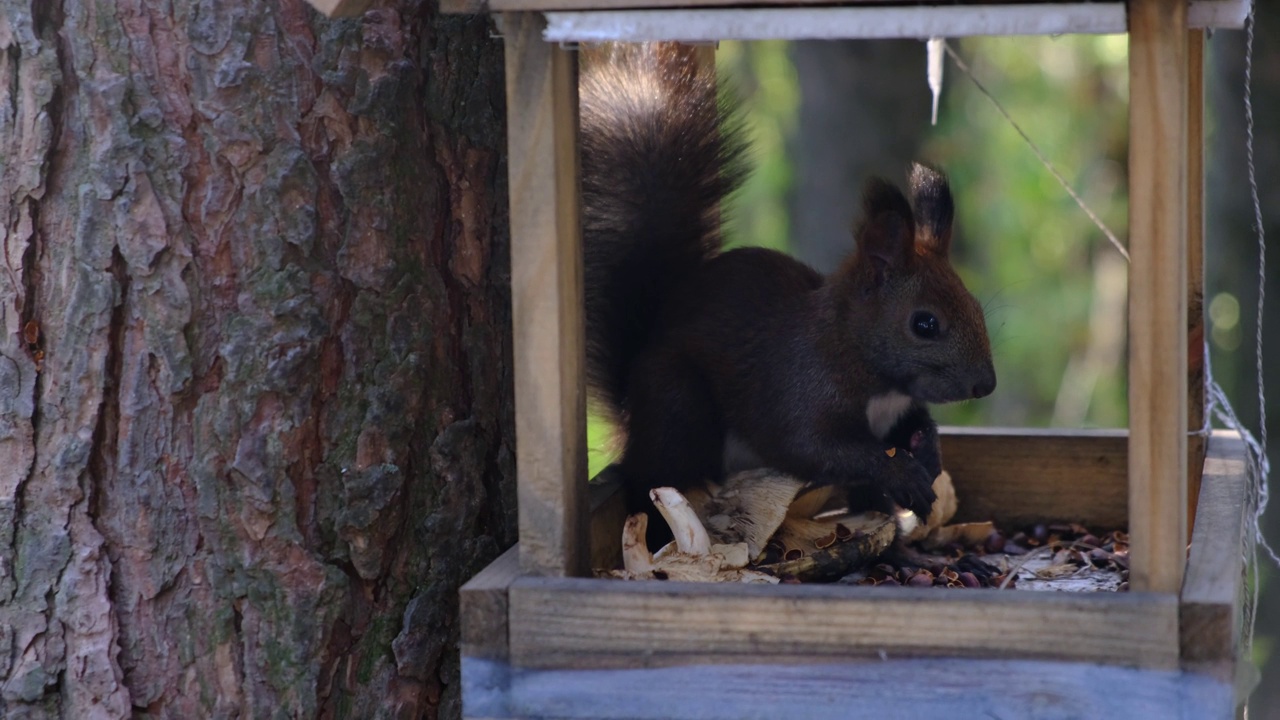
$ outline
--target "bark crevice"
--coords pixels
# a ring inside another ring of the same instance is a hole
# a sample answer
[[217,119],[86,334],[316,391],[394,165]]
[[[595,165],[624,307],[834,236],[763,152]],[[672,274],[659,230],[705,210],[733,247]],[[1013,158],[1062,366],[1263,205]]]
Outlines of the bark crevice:
[[115,286],[117,299],[111,310],[109,323],[105,331],[108,342],[102,379],[102,399],[97,412],[97,419],[90,443],[88,480],[84,488],[86,512],[91,522],[96,524],[99,516],[100,488],[109,486],[113,481],[109,476],[114,474],[120,414],[119,393],[123,363],[123,349],[130,280],[126,263],[118,247],[114,247],[108,272]]

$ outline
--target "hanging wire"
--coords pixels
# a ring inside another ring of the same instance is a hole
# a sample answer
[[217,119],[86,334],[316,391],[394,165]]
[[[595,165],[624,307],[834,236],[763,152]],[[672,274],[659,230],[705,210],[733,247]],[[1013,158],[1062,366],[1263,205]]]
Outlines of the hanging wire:
[[1012,117],[1004,107],[994,96],[977,78],[970,68],[945,40],[942,40],[943,48],[960,70],[966,74],[976,87],[991,103],[1021,137],[1043,165],[1125,259],[1129,261],[1129,253],[1114,233],[1075,191],[1038,146]]

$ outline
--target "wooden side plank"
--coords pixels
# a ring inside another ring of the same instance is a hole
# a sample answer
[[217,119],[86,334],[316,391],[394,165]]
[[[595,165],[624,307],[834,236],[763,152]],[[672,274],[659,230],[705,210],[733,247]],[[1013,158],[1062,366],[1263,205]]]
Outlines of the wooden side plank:
[[544,21],[538,13],[504,15],[512,250],[513,335],[520,546],[521,565],[526,572],[556,576],[585,574],[589,568],[586,504],[586,456],[582,255],[578,213],[579,191],[577,152],[577,55],[541,39]]
[[508,656],[508,587],[519,574],[518,548],[512,547],[460,588],[461,655],[471,657],[505,660]]
[[[1040,523],[1079,522],[1098,532],[1127,528],[1127,430],[1062,430],[942,427],[941,432],[944,465],[951,474],[961,502],[955,522],[992,521],[1005,528],[1022,529]],[[604,470],[591,484],[591,521],[592,567],[612,567],[619,559],[621,527],[626,514],[612,466]]]
[[1187,391],[1187,239],[1186,228],[1187,82],[1187,7],[1184,0],[1133,0],[1129,5],[1130,135],[1130,190],[1129,415],[1130,419],[1129,482],[1131,588],[1176,593],[1181,587],[1187,539]]
[[952,476],[960,503],[955,522],[992,521],[1005,528],[1022,528],[1043,522],[1079,522],[1099,532],[1128,527],[1127,452],[1127,432],[1122,430],[1070,431],[1015,429],[977,429],[945,427],[941,429],[943,464]]
[[[1058,0],[1025,0],[1017,4],[988,0],[936,3],[942,7],[919,6],[918,0],[845,0],[842,5],[912,5],[917,7],[852,7],[864,18],[836,37],[849,38],[926,37],[944,27],[949,38],[970,35],[1014,34],[1019,35],[1088,32],[1120,33],[1126,31],[1124,2],[1066,2]],[[666,11],[698,8],[718,14],[695,14],[693,25],[681,30],[679,22],[668,25],[669,31],[657,37],[626,36],[626,24],[612,23],[618,33],[608,39],[704,40],[693,34],[719,22],[722,34],[713,39],[753,39],[741,35],[746,26],[764,27],[752,6],[777,6],[794,10],[807,10],[816,5],[831,5],[829,0],[605,0],[441,0],[442,13],[540,11],[590,12],[593,16],[612,11],[655,9]],[[1242,28],[1248,12],[1248,0],[1190,0],[1188,15],[1190,28]],[[642,24],[657,27],[651,19],[641,18]],[[835,12],[828,17],[849,16],[847,12]],[[825,23],[810,23],[819,32]],[[799,37],[775,33],[768,37]]]
[[1192,539],[1181,596],[1180,629],[1183,662],[1191,664],[1221,662],[1232,664],[1238,659],[1241,648],[1241,615],[1245,576],[1244,551],[1247,531],[1248,481],[1244,443],[1235,435],[1217,431],[1210,440],[1199,501],[1199,509]]
[[[955,522],[992,521],[1004,528],[1022,529],[1040,523],[1079,522],[1099,532],[1128,527],[1127,454],[1127,430],[1064,430],[942,427],[943,464],[951,475],[961,501]],[[591,483],[593,567],[606,567],[603,561],[616,559],[625,512],[612,468],[607,468]]]
[[[1188,256],[1187,265],[1187,335],[1188,431],[1197,434],[1204,424],[1206,402],[1204,356],[1205,351],[1204,278],[1204,119],[1205,107],[1204,84],[1204,59],[1205,31],[1191,30],[1188,37],[1187,160],[1187,203],[1186,207]],[[1202,474],[1208,438],[1192,433],[1188,438],[1187,524],[1194,528]]]
[[511,664],[521,667],[560,668],[645,667],[686,663],[747,662],[808,662],[880,655],[1047,658],[1169,668],[1178,666],[1177,597],[1150,593],[1066,594],[987,590],[943,591],[822,585],[784,585],[776,586],[542,578],[518,578],[510,588]]
[[520,670],[499,663],[462,659],[463,708],[467,718],[561,718],[577,720],[841,720],[853,718],[1123,718],[1127,720],[1233,720],[1232,691],[1227,683],[1188,673],[1122,668],[1078,663],[1016,660],[920,659],[793,665],[751,664],[620,670]]

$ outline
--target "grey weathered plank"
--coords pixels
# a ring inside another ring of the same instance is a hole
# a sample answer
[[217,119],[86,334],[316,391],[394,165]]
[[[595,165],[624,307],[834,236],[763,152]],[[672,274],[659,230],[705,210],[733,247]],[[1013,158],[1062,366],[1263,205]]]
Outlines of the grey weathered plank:
[[[715,6],[789,5],[823,4],[830,0],[514,0],[441,0],[441,11],[445,13],[457,13],[568,10],[615,10],[629,8],[669,8]],[[870,4],[916,4],[917,0],[842,0],[847,5]],[[991,0],[958,0],[955,4],[988,5]],[[1061,0],[1028,0],[1025,4],[1052,3]],[[321,2],[332,2],[336,0],[308,0],[316,5]]]
[[845,720],[849,718],[1006,718],[1010,719],[1119,718],[1138,720],[1230,720],[1235,705],[1229,685],[1198,674],[1063,662],[953,659],[914,659],[798,665],[761,664],[693,666],[624,670],[521,670],[503,664],[463,658],[463,707],[466,718],[556,718],[586,720]]
[[[1071,3],[1060,0],[1024,0],[1015,4],[998,0],[953,0],[933,3],[933,7],[915,0],[843,0],[835,10],[859,9],[859,5],[881,6],[861,9],[878,15],[876,25],[853,37],[918,37],[930,35],[943,22],[949,23],[953,37],[978,34],[1053,34],[1075,32],[1123,32],[1125,28],[1125,4],[1119,1],[1103,2],[1092,0]],[[549,11],[602,13],[635,10],[707,10],[693,21],[702,28],[719,25],[722,39],[750,39],[743,26],[760,25],[761,13],[752,13],[761,9],[806,10],[836,4],[828,0],[441,0],[442,13]],[[1247,0],[1190,0],[1188,14],[1192,28],[1241,28],[1248,11]],[[639,28],[613,22],[618,40],[658,39],[669,40],[693,40],[690,29],[680,30],[678,23],[667,24],[671,31],[658,38],[633,36]],[[335,0],[309,0],[317,7]],[[909,5],[914,7],[894,9],[892,5]],[[628,13],[628,18],[634,23],[636,15]]]

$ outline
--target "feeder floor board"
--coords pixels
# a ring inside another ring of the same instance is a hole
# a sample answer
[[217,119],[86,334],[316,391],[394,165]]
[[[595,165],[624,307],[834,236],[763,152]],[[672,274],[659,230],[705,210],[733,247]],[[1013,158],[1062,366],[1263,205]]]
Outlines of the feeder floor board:
[[801,665],[748,664],[620,670],[518,670],[501,661],[463,658],[462,669],[465,717],[475,720],[505,718],[607,720],[841,720],[856,717],[889,720],[895,718],[1124,718],[1128,720],[1227,720],[1235,716],[1231,685],[1203,675],[1178,671],[1144,670],[1054,661],[903,659]]
[[847,586],[823,584],[746,585],[730,583],[630,582],[608,579],[520,577],[509,586],[509,656],[512,663],[525,668],[630,668],[685,664],[834,661],[878,655],[1004,657],[1071,660],[1159,668],[1176,668],[1179,661],[1178,604],[1176,595],[1148,593],[1052,593],[1009,590]]

